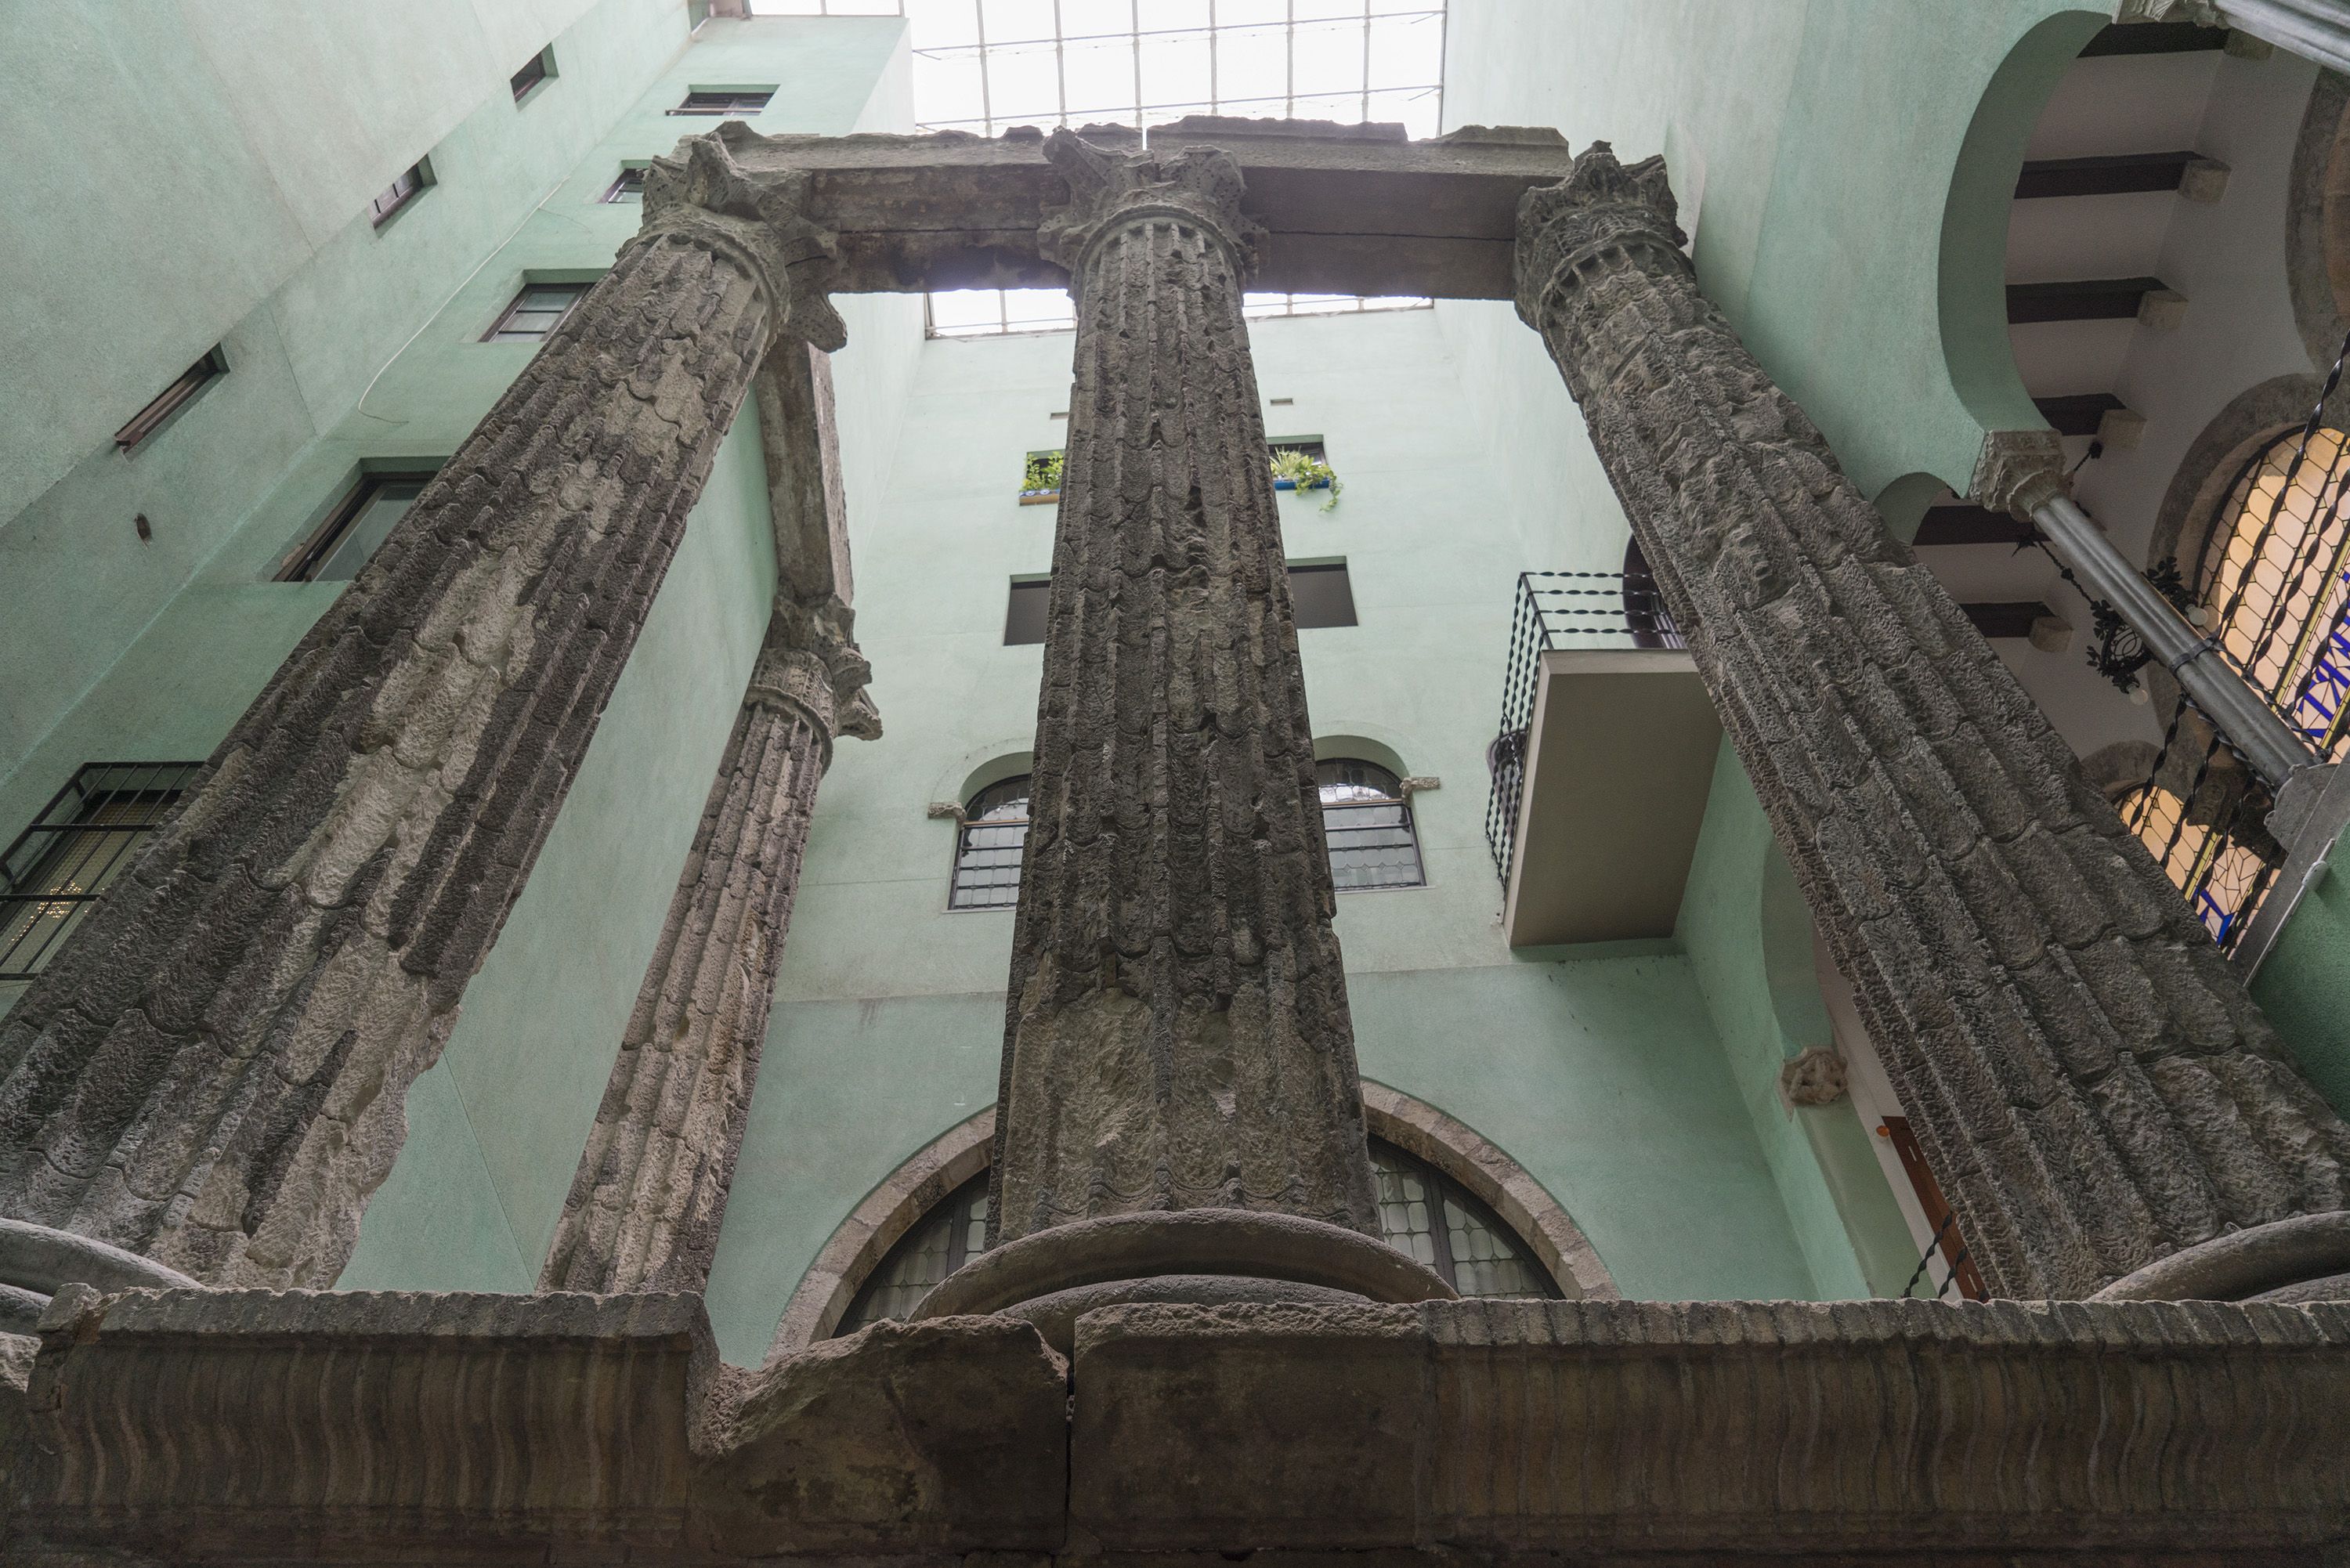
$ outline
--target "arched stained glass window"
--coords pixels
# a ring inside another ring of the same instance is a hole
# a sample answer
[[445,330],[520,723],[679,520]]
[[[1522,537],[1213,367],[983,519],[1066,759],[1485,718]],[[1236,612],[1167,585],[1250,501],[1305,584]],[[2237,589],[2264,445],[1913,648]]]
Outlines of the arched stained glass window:
[[[1372,1138],[1369,1148],[1385,1241],[1432,1268],[1464,1297],[1555,1299],[1562,1293],[1529,1247],[1492,1210],[1433,1168],[1384,1140]],[[899,1241],[865,1282],[835,1333],[849,1334],[874,1322],[908,1316],[930,1290],[986,1248],[989,1179],[983,1171],[943,1199]]]
[[1341,758],[1318,762],[1316,774],[1334,886],[1338,891],[1425,885],[1411,809],[1397,775],[1374,763]]
[[955,909],[1010,908],[1017,904],[1023,855],[1028,826],[1030,775],[1023,774],[991,784],[975,794],[965,808],[960,833],[949,907]]

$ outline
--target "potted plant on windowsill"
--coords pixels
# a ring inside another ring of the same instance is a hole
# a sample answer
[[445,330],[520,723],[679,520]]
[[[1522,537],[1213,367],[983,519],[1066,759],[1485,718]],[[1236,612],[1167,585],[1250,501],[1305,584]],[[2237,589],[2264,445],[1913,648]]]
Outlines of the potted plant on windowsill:
[[1319,510],[1327,512],[1335,507],[1343,485],[1327,462],[1305,452],[1295,449],[1278,449],[1271,455],[1270,463],[1275,490],[1300,492],[1315,489],[1327,489],[1328,494]]
[[1065,452],[1060,451],[1029,452],[1026,457],[1018,504],[1022,505],[1055,504],[1060,496],[1065,463]]

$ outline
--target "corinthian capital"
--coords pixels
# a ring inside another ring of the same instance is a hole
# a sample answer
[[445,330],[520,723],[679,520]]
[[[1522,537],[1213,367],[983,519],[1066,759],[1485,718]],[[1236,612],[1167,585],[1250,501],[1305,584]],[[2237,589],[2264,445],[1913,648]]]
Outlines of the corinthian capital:
[[1685,243],[1662,157],[1650,157],[1626,167],[1618,161],[1607,142],[1598,140],[1575,159],[1567,178],[1555,185],[1532,187],[1519,200],[1515,256],[1516,301],[1521,318],[1539,328],[1541,306],[1555,286],[1569,286],[1576,266],[1594,254],[1609,251],[1648,253],[1680,268],[1689,265],[1679,248]]
[[1045,140],[1045,157],[1070,185],[1069,203],[1047,212],[1039,234],[1041,254],[1068,268],[1075,292],[1088,253],[1101,238],[1130,223],[1156,217],[1172,217],[1196,225],[1219,239],[1243,276],[1253,269],[1263,230],[1243,214],[1239,206],[1246,186],[1235,159],[1219,147],[1188,147],[1163,157],[1150,153],[1123,153],[1098,147],[1061,128]]
[[2071,489],[2059,434],[2051,429],[1994,431],[1987,434],[1970,483],[1971,500],[1989,510],[2006,513],[2029,523],[2035,509]]
[[800,708],[831,736],[844,734],[877,740],[881,732],[878,712],[866,691],[872,669],[852,639],[853,612],[837,599],[814,607],[782,600],[775,606],[765,643],[751,682],[749,701]]
[[713,132],[681,141],[679,153],[652,161],[645,181],[642,239],[678,234],[740,265],[758,281],[769,296],[776,337],[796,337],[827,351],[837,351],[847,343],[846,327],[827,296],[838,265],[835,236],[805,216],[809,175],[800,171],[754,177],[735,161],[733,144],[756,134],[734,121]]

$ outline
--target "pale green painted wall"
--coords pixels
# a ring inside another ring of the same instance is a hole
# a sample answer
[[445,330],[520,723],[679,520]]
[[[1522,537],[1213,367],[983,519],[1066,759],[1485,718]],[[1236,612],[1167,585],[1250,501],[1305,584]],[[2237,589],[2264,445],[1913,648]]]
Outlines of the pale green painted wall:
[[[2350,832],[2344,833],[2327,855],[2328,871],[2311,885],[2257,976],[2251,993],[2267,1013],[2303,1073],[2340,1112],[2350,1116]],[[2270,897],[2290,897],[2292,888],[2278,888]]]
[[[1260,389],[1295,403],[1265,410],[1272,434],[1323,434],[1347,488],[1336,511],[1282,501],[1292,558],[1347,557],[1362,625],[1300,633],[1315,734],[1367,737],[1444,786],[1415,798],[1430,888],[1342,896],[1337,919],[1364,1072],[1457,1115],[1518,1157],[1577,1218],[1627,1293],[1660,1296],[1809,1296],[1818,1293],[1687,959],[1663,942],[1635,951],[1511,955],[1500,937],[1500,892],[1483,836],[1486,748],[1497,716],[1513,590],[1530,534],[1594,528],[1539,494],[1497,492],[1490,438],[1477,423],[1434,312],[1255,324]],[[769,1038],[708,1299],[723,1353],[737,1363],[760,1359],[785,1302],[839,1220],[909,1155],[994,1098],[1012,916],[944,909],[953,826],[925,815],[993,758],[1029,748],[1042,652],[1001,645],[1007,580],[1048,568],[1054,509],[1014,504],[1021,453],[1063,444],[1072,338],[1061,336],[926,344],[887,494],[853,513],[861,636],[888,732],[879,743],[843,743],[820,797]]]

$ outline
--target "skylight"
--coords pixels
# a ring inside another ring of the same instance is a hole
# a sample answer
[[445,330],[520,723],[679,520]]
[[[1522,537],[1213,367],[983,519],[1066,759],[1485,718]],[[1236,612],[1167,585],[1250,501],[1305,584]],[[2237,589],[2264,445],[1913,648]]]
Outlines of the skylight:
[[[960,130],[992,137],[1013,126],[1158,125],[1195,114],[1402,123],[1414,138],[1440,133],[1446,16],[1443,0],[753,0],[757,16],[904,16],[910,21],[915,119],[922,130]],[[1068,297],[1060,290],[971,290],[931,296],[930,329],[937,336],[962,337],[1066,329],[1074,325]],[[1263,294],[1248,296],[1251,317],[1411,307],[1429,301]]]

